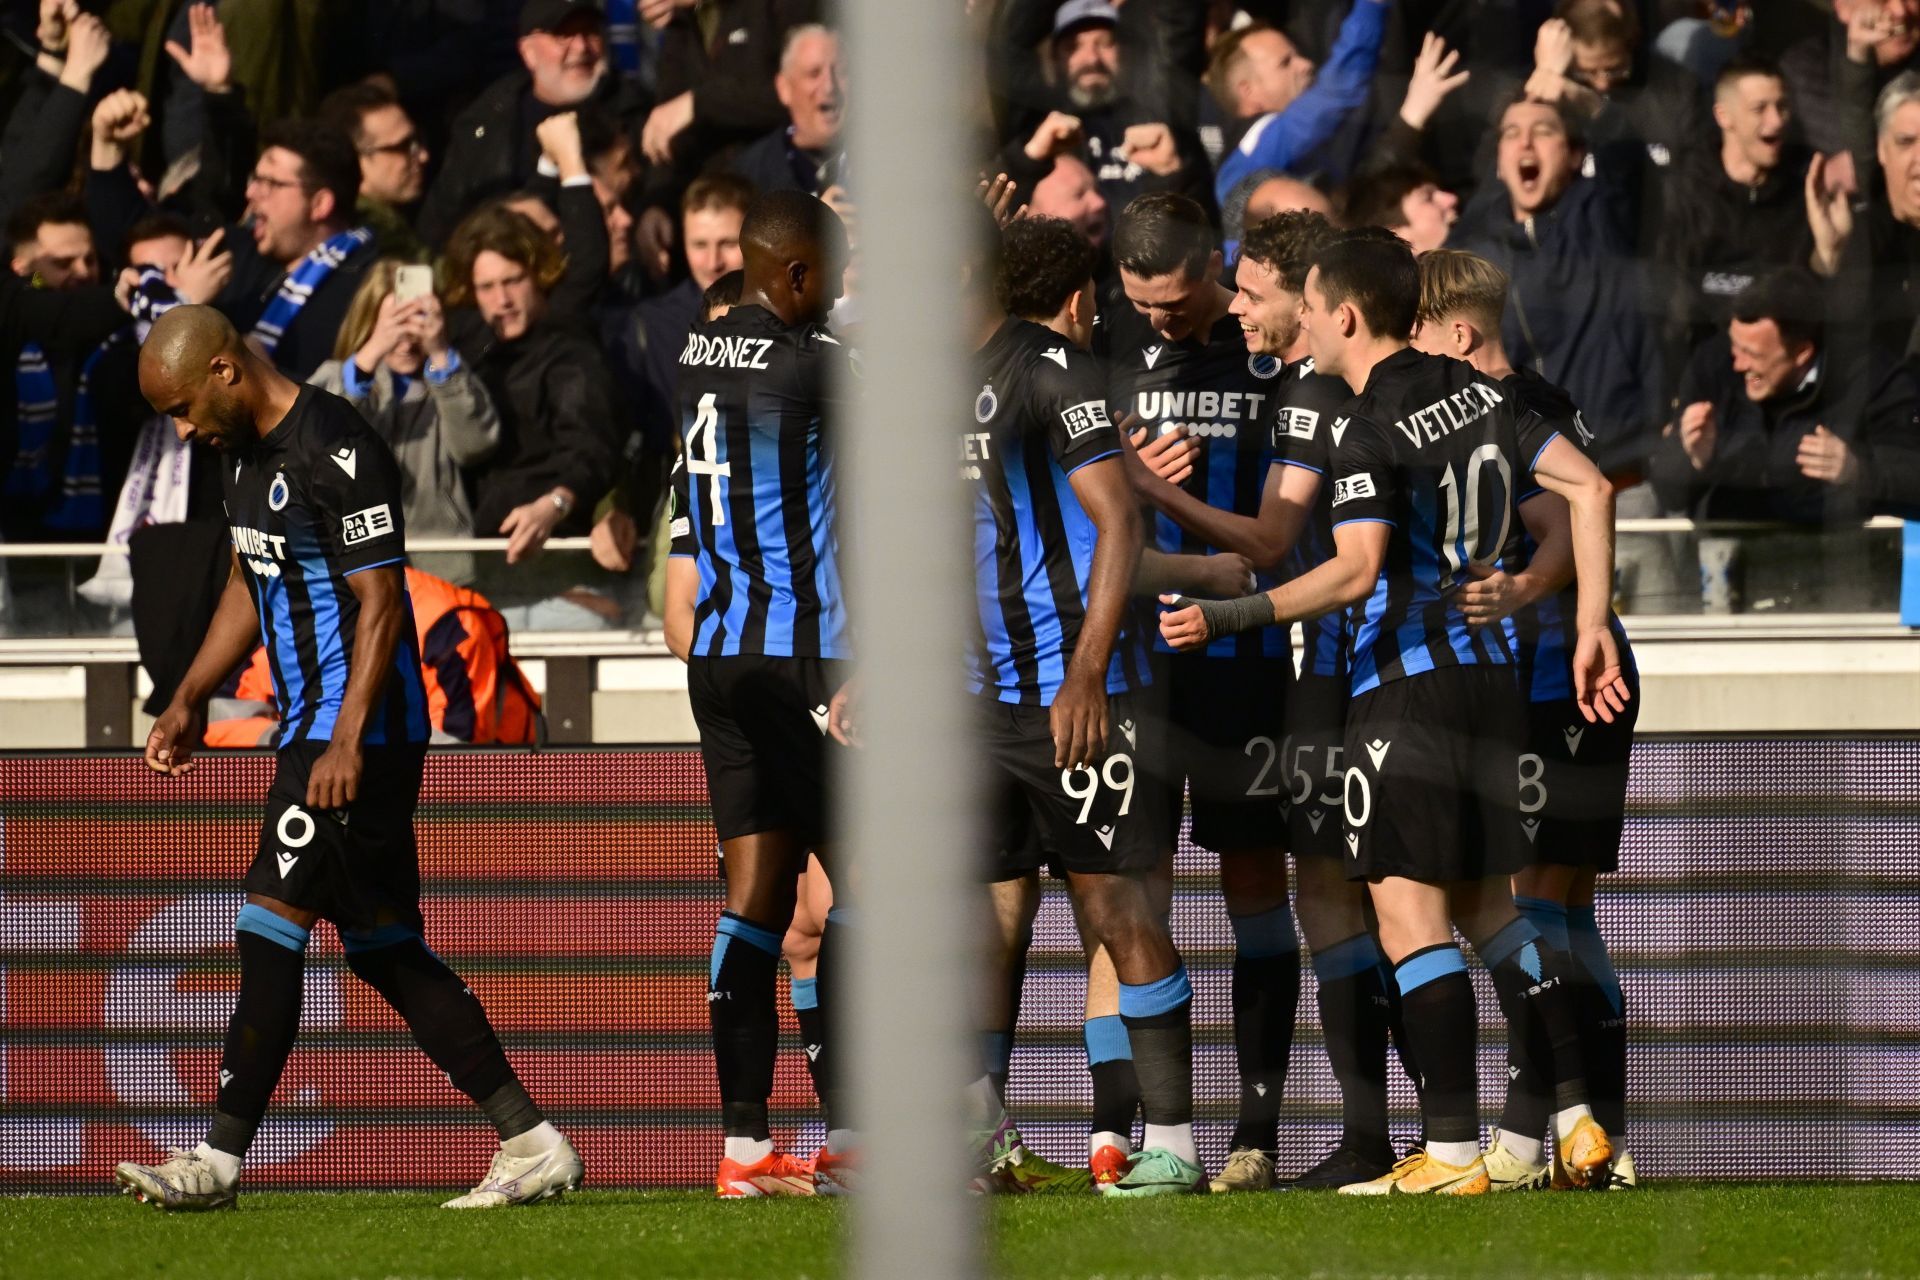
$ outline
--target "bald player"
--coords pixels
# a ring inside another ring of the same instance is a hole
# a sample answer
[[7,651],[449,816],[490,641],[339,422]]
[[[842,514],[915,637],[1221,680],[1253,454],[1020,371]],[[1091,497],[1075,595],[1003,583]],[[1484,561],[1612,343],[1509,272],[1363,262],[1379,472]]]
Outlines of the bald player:
[[234,550],[231,573],[199,652],[146,744],[146,765],[169,778],[192,771],[205,726],[207,702],[224,678],[264,642],[280,714],[275,774],[235,928],[242,978],[221,1061],[215,1112],[205,1141],[155,1166],[121,1162],[114,1177],[125,1191],[164,1210],[208,1210],[233,1206],[240,1169],[295,1040],[301,1006],[304,952],[311,928],[322,917],[335,924],[351,968],[401,1015],[428,1056],[494,1123],[502,1143],[482,1184],[445,1207],[486,1208],[543,1200],[580,1185],[583,1165],[571,1144],[542,1116],[511,1067],[476,997],[424,944],[413,820],[430,732],[416,634],[406,587],[400,473],[388,446],[344,399],[288,379],[241,341],[228,319],[208,306],[183,306],[158,319],[139,355],[140,390],[181,436],[217,449]]
[[698,579],[687,679],[725,871],[725,899],[711,955],[708,1001],[722,1104],[724,1148],[715,1187],[722,1198],[833,1193],[850,1189],[850,1142],[833,1070],[834,941],[844,913],[836,906],[822,935],[818,973],[821,1038],[815,1077],[828,1118],[828,1139],[810,1166],[774,1149],[767,1122],[778,1037],[774,974],[810,848],[832,872],[826,824],[826,738],[831,698],[843,683],[850,650],[839,564],[833,431],[839,410],[833,399],[848,382],[847,353],[822,322],[842,291],[846,231],[830,208],[805,192],[766,193],[749,208],[741,230],[744,275],[740,303],[690,335],[679,362],[678,401],[684,445],[687,507]]

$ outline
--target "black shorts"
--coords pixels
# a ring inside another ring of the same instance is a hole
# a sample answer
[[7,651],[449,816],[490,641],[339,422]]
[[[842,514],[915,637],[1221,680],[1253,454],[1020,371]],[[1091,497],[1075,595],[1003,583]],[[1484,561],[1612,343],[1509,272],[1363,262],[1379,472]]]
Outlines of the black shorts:
[[1638,678],[1629,677],[1633,698],[1612,723],[1586,721],[1572,699],[1530,703],[1527,753],[1521,757],[1519,805],[1535,862],[1577,867],[1603,873],[1617,870],[1625,812],[1631,743],[1639,705]]
[[1296,681],[1288,699],[1280,764],[1283,812],[1287,815],[1290,848],[1294,855],[1345,859],[1342,812],[1345,765],[1344,734],[1351,686],[1348,677],[1304,676]]
[[1512,666],[1472,665],[1439,669],[1391,681],[1350,699],[1345,735],[1344,830],[1349,878],[1401,877],[1442,885],[1511,873],[1532,862],[1519,811],[1519,761],[1525,736],[1526,710]]
[[1097,768],[1058,769],[1048,708],[1004,703],[983,696],[975,698],[975,730],[987,762],[986,814],[993,825],[986,834],[996,860],[987,870],[989,880],[1008,880],[1049,864],[1056,870],[1085,874],[1145,873],[1158,865],[1163,844],[1158,795],[1142,752],[1148,748],[1133,695],[1115,695],[1109,701],[1108,755]]
[[1288,841],[1281,749],[1284,719],[1293,677],[1291,658],[1217,658],[1155,654],[1153,667],[1154,689],[1148,694],[1162,765],[1163,813],[1168,841],[1177,838],[1183,792],[1191,805],[1193,843],[1214,853],[1285,849]]
[[302,739],[279,750],[256,855],[244,880],[245,891],[316,913],[343,929],[400,924],[420,933],[423,923],[419,907],[420,879],[413,819],[423,776],[426,745],[365,746],[358,798],[345,810],[315,811],[306,806],[310,770],[330,744]]
[[717,658],[693,657],[688,662],[689,696],[699,735],[715,828],[720,841],[769,831],[791,831],[815,848],[827,840],[826,766],[827,718],[830,699],[847,678],[844,660],[737,655]]

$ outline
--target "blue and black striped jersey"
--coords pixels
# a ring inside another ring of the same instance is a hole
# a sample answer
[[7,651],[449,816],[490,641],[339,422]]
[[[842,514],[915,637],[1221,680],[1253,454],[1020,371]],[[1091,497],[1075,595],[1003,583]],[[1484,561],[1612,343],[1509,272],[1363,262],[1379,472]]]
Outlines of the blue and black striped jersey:
[[[982,384],[974,400],[971,426],[960,439],[961,473],[973,492],[973,554],[979,627],[967,654],[968,691],[1011,703],[1050,706],[1065,676],[1083,624],[1097,530],[1072,489],[1070,478],[1080,467],[1118,454],[1123,444],[1106,410],[1104,381],[1096,360],[1050,329],[1010,317],[975,356]],[[1121,694],[1147,684],[1145,650],[1137,634],[1123,627],[1108,668],[1107,691]]]
[[693,326],[679,361],[678,404],[685,447],[687,507],[700,572],[692,653],[702,656],[851,657],[839,559],[832,421],[851,372],[846,349],[820,325],[787,325],[759,305],[741,305],[709,324]]
[[[1238,318],[1225,315],[1203,340],[1197,334],[1181,342],[1168,342],[1129,306],[1115,309],[1105,322],[1110,354],[1110,403],[1117,412],[1135,414],[1154,438],[1182,427],[1202,445],[1184,489],[1214,507],[1248,517],[1257,516],[1273,464],[1270,424],[1279,388],[1281,364],[1275,357],[1248,353]],[[1203,650],[1208,657],[1291,657],[1288,628],[1275,626],[1215,640]],[[1153,544],[1165,553],[1208,554],[1218,551],[1163,514],[1156,518]],[[1277,578],[1262,576],[1261,590],[1276,585]],[[1156,634],[1156,648],[1172,651]]]
[[1348,521],[1373,520],[1393,527],[1381,576],[1367,599],[1355,610],[1351,657],[1352,694],[1358,695],[1389,681],[1444,667],[1481,664],[1511,665],[1515,660],[1511,635],[1504,626],[1469,628],[1456,603],[1456,590],[1471,577],[1470,566],[1499,564],[1518,545],[1517,499],[1538,487],[1531,466],[1554,432],[1534,414],[1521,421],[1510,390],[1459,361],[1403,349],[1375,364],[1365,387],[1330,427],[1335,454],[1332,514],[1335,529]]
[[[1577,636],[1577,584],[1570,583],[1565,589],[1515,613],[1508,621],[1517,646],[1523,688],[1533,702],[1565,700],[1574,697],[1571,664]],[[1576,405],[1564,390],[1530,370],[1522,369],[1503,380],[1512,393],[1525,434],[1540,435],[1540,428],[1525,425],[1528,415],[1537,417],[1546,430],[1541,446],[1556,434],[1590,455],[1592,438]],[[1623,671],[1632,672],[1635,666],[1630,644],[1618,615],[1609,614],[1609,625],[1619,646]],[[1522,568],[1538,546],[1522,524],[1518,551],[1507,566],[1510,572]],[[1533,491],[1517,495],[1522,503],[1541,490],[1536,485]]]
[[[389,447],[346,400],[313,386],[302,386],[294,405],[280,423],[252,447],[222,459],[223,502],[242,573],[258,613],[280,716],[278,747],[299,740],[331,740],[349,678],[359,618],[359,603],[346,579],[355,573],[405,563],[401,473]],[[431,733],[417,633],[403,585],[406,619],[378,705],[369,717],[362,741],[369,745],[426,742]]]
[[[1273,418],[1273,453],[1279,462],[1308,470],[1321,477],[1313,508],[1284,567],[1284,576],[1291,581],[1335,556],[1331,515],[1333,456],[1330,428],[1353,393],[1343,380],[1315,372],[1311,356],[1285,367],[1279,383],[1277,408]],[[1301,675],[1346,678],[1350,629],[1347,611],[1338,610],[1303,624],[1304,642]]]

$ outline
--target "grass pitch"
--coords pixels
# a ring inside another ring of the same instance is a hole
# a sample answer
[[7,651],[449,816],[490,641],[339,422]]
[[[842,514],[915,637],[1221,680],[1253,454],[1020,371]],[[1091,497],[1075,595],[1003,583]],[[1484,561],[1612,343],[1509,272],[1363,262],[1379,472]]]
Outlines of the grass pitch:
[[[1356,1201],[1323,1194],[1199,1197],[1123,1203],[1084,1198],[1005,1199],[987,1206],[990,1275],[1024,1279],[1373,1276],[1887,1276],[1920,1274],[1920,1185],[1750,1186],[1670,1185],[1623,1195],[1538,1194],[1476,1200]],[[0,1199],[0,1275],[18,1278],[208,1276],[231,1280],[589,1276],[825,1278],[839,1275],[838,1244],[849,1206],[829,1201],[721,1203],[702,1193],[589,1192],[526,1210],[463,1215],[438,1211],[443,1194],[249,1194],[232,1213],[168,1217],[119,1197]]]

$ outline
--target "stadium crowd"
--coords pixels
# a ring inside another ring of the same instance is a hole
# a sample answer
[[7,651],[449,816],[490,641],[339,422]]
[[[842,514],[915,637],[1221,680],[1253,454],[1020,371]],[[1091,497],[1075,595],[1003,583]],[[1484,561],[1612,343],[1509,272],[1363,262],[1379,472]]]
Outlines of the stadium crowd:
[[[633,624],[661,607],[663,478],[678,446],[673,367],[702,290],[740,263],[737,228],[756,192],[795,188],[821,196],[857,229],[857,187],[840,136],[856,98],[821,6],[799,0],[645,0],[604,15],[594,3],[278,7],[151,3],[91,14],[73,0],[13,9],[0,197],[10,261],[0,311],[16,391],[0,419],[8,541],[95,541],[149,524],[217,516],[213,469],[167,438],[136,391],[131,338],[172,304],[212,302],[289,375],[351,397],[400,452],[415,535],[508,537],[508,555],[441,566],[491,597],[514,625],[574,629]],[[1243,227],[1287,208],[1395,229],[1419,250],[1455,245],[1488,257],[1512,279],[1501,340],[1513,362],[1565,387],[1581,405],[1627,515],[1672,514],[1832,527],[1920,505],[1920,432],[1910,357],[1920,301],[1920,17],[1909,0],[1783,3],[1754,10],[1663,0],[1509,0],[1496,4],[1005,0],[971,5],[985,85],[965,173],[1010,175],[1021,207],[1072,221],[1104,251],[1117,212],[1146,191],[1190,194],[1216,218],[1228,268]],[[554,535],[591,535],[593,558],[532,558]],[[832,321],[858,341],[858,277]],[[1781,591],[1810,590],[1826,566],[1812,554]],[[33,569],[15,564],[16,623],[31,598]],[[431,286],[398,268],[432,263]]]

